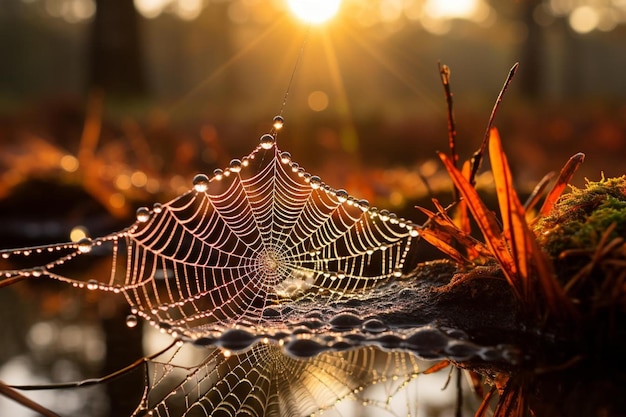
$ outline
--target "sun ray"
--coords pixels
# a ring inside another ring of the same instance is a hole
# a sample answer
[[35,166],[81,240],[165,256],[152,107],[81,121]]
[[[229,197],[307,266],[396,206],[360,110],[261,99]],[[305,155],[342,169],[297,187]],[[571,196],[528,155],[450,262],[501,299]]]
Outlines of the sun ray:
[[336,50],[328,33],[324,32],[322,36],[322,42],[330,75],[331,82],[338,96],[338,103],[337,108],[342,121],[341,125],[340,142],[343,150],[356,156],[359,146],[359,138],[354,124],[354,120],[337,58]]
[[390,59],[378,50],[372,46],[372,42],[365,40],[351,28],[344,25],[342,28],[347,36],[349,36],[357,45],[369,55],[382,67],[392,75],[401,83],[416,95],[424,100],[424,104],[428,104],[432,108],[438,110],[440,109],[440,105],[439,101],[425,91],[411,76],[400,71],[393,63],[394,61]]
[[198,94],[216,78],[242,59],[245,56],[253,50],[264,40],[279,29],[280,25],[287,21],[282,17],[274,22],[261,33],[251,42],[241,49],[229,59],[211,72],[207,77],[191,90],[186,93],[169,108],[169,114],[173,114],[179,110],[192,99],[192,97]]

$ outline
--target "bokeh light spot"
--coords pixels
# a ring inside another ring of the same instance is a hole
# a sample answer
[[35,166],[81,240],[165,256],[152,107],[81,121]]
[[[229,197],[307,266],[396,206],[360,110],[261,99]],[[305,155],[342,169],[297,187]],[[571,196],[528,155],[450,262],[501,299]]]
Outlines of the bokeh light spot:
[[67,172],[74,172],[78,169],[79,165],[79,162],[77,158],[72,155],[65,155],[60,159],[59,164],[62,169]]
[[329,101],[327,94],[325,92],[317,90],[310,93],[308,97],[308,104],[311,110],[318,112],[325,110],[328,107]]
[[75,226],[70,232],[70,239],[72,242],[76,242],[80,241],[80,240],[88,237],[88,230],[83,226]]
[[570,25],[573,30],[580,34],[588,33],[594,30],[597,26],[599,22],[600,17],[596,9],[590,6],[580,6],[573,10],[568,19]]

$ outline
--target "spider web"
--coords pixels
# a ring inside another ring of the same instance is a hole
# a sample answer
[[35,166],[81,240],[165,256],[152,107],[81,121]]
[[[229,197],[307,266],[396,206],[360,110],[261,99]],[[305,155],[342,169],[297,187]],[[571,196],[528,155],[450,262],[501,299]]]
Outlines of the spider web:
[[[343,352],[328,352],[307,360],[300,360],[284,354],[276,345],[261,343],[242,353],[235,355],[226,354],[220,349],[213,350],[197,364],[186,366],[177,363],[177,357],[184,345],[167,354],[166,362],[153,361],[150,365],[150,387],[133,416],[230,416],[235,415],[258,416],[311,415],[334,408],[340,401],[352,401],[353,405],[375,407],[388,415],[395,413],[389,403],[418,375],[418,366],[416,358],[408,353],[386,352],[373,348],[364,348]],[[404,407],[409,415],[413,402],[409,397],[409,392]]]
[[[356,199],[323,183],[319,177],[309,174],[275,145],[275,135],[266,134],[253,152],[240,160],[233,160],[228,168],[215,170],[211,177],[201,174],[195,176],[191,190],[167,203],[138,209],[136,222],[125,230],[105,237],[73,243],[0,252],[3,258],[49,255],[54,259],[34,268],[4,271],[4,281],[45,276],[70,283],[76,287],[123,293],[133,312],[176,337],[192,340],[213,335],[235,325],[271,327],[274,321],[271,308],[304,299],[323,298],[326,303],[367,293],[373,287],[401,275],[412,238],[418,236],[417,226],[388,212],[371,207],[367,201]],[[85,255],[103,252],[112,253],[110,278],[106,282],[84,281],[71,277],[70,261]]]
[[[0,287],[25,279],[51,278],[84,289],[119,293],[132,308],[126,324],[133,328],[141,317],[181,343],[157,358],[146,358],[146,386],[135,416],[310,415],[325,410],[334,411],[338,402],[348,399],[393,414],[390,402],[418,373],[416,356],[428,359],[450,358],[460,361],[476,357],[493,361],[508,360],[506,349],[477,346],[462,331],[429,325],[430,319],[421,317],[419,281],[402,279],[412,241],[420,235],[417,225],[329,186],[294,162],[289,153],[278,150],[275,132],[262,136],[260,143],[247,157],[233,160],[227,168],[215,170],[211,176],[198,174],[189,191],[166,203],[138,209],[136,222],[126,229],[104,237],[63,244],[0,251],[0,258],[20,267],[0,272]],[[81,261],[108,258],[108,278],[97,280],[81,277]],[[185,348],[202,354],[194,363],[179,361]],[[407,400],[402,414],[411,415],[415,401]]]

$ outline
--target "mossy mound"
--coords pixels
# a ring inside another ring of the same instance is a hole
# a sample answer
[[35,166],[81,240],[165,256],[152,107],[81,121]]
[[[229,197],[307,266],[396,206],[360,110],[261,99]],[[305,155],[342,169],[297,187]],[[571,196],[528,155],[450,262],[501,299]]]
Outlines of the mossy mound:
[[558,258],[565,250],[595,250],[609,227],[614,227],[608,236],[608,240],[618,237],[626,237],[626,176],[616,178],[604,179],[597,182],[588,182],[585,188],[581,189],[573,187],[571,192],[562,196],[549,215],[540,219],[535,226],[535,230],[542,248],[553,257]]

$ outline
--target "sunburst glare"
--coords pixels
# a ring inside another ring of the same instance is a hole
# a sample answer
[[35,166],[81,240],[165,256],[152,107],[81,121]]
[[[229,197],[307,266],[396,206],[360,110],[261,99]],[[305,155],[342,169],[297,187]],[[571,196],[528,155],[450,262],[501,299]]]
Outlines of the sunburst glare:
[[287,0],[289,8],[294,15],[305,22],[313,24],[321,24],[333,18],[337,14],[342,0]]

